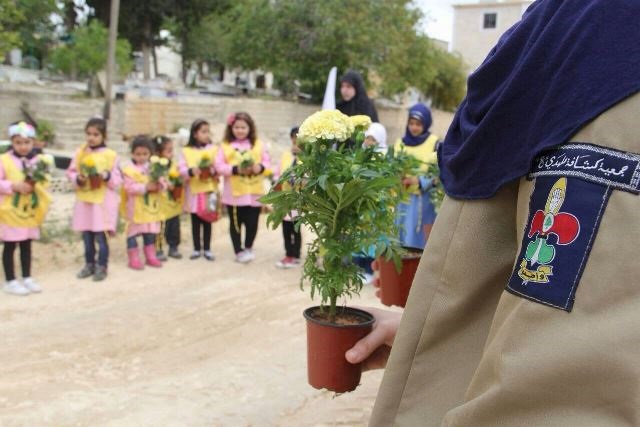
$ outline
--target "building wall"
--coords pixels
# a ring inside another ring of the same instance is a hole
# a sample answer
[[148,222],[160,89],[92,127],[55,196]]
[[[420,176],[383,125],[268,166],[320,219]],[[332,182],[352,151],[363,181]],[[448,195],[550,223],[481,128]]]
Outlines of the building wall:
[[[470,71],[475,70],[482,62],[504,32],[521,19],[523,13],[532,2],[528,1],[507,2],[501,3],[484,1],[476,4],[454,5],[454,27],[452,43],[452,50],[459,52],[469,66]],[[497,13],[497,24],[495,29],[483,29],[483,19],[485,13]]]

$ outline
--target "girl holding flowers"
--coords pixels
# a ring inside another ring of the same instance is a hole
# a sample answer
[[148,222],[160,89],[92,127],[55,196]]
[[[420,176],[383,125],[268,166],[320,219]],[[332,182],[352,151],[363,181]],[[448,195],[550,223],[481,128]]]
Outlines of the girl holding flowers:
[[[33,132],[33,127],[25,122],[21,122],[9,126],[9,136],[11,140],[11,150],[0,156],[0,237],[4,241],[3,264],[6,280],[3,290],[10,294],[23,296],[28,294],[41,292],[41,288],[31,276],[31,240],[39,238],[39,227],[42,223],[49,207],[51,199],[45,189],[49,180],[48,171],[53,162],[50,156],[32,154],[33,140],[29,137]],[[23,281],[19,282],[16,278],[14,270],[14,255],[16,246],[20,246],[20,257]]]
[[[85,251],[85,265],[77,275],[78,279],[93,276],[93,281],[100,281],[106,279],[109,254],[109,248],[107,240],[107,233],[114,236],[116,231],[119,199],[119,190],[122,180],[116,152],[106,147],[107,129],[107,122],[100,118],[91,118],[85,126],[86,142],[77,151],[66,173],[76,192],[76,202],[74,208],[72,225],[73,229],[82,233]],[[96,243],[99,247],[96,261]]]
[[168,160],[152,155],[154,148],[152,141],[146,136],[136,136],[131,144],[132,162],[122,169],[124,179],[122,212],[127,220],[127,243],[128,265],[131,269],[140,270],[145,267],[139,257],[137,236],[141,235],[143,242],[143,250],[147,266],[161,267],[162,263],[157,259],[155,249],[156,236],[159,232],[161,215],[160,210],[159,193],[166,188],[165,176],[168,170]]
[[[247,112],[238,112],[229,115],[225,132],[224,140],[215,162],[216,170],[225,177],[222,198],[222,203],[227,206],[230,219],[230,234],[236,256],[236,262],[247,263],[255,259],[252,247],[257,234],[259,218],[262,205],[258,200],[264,193],[263,171],[270,167],[270,158],[265,146],[257,137],[256,127],[253,120]],[[245,229],[244,248],[241,239],[241,227],[244,223]]]
[[209,205],[210,201],[217,197],[218,185],[218,179],[216,175],[216,170],[213,165],[213,161],[216,157],[218,149],[210,140],[210,127],[208,122],[202,119],[197,119],[192,123],[188,144],[183,148],[179,166],[180,173],[185,183],[184,209],[191,214],[193,245],[193,252],[189,259],[195,260],[204,255],[205,259],[211,261],[216,260],[211,250],[211,235],[212,227],[207,218],[203,219],[199,213]]
[[180,215],[182,211],[182,206],[184,202],[183,179],[181,176],[176,163],[172,161],[174,152],[173,141],[169,138],[165,136],[156,136],[154,140],[156,148],[156,153],[162,161],[166,160],[168,169],[167,176],[167,182],[168,186],[166,191],[161,192],[160,201],[160,207],[162,219],[160,234],[157,239],[156,244],[156,256],[161,261],[166,261],[167,258],[163,250],[163,236],[169,246],[167,256],[177,259],[183,258],[178,249],[181,240],[180,229]]

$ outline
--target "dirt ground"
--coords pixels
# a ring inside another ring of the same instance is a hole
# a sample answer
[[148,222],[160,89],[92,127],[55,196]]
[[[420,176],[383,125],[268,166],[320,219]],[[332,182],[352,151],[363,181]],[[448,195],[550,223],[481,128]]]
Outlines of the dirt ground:
[[[382,375],[380,371],[365,373],[357,391],[339,396],[311,388],[306,381],[305,326],[301,311],[311,304],[308,294],[299,290],[299,270],[278,271],[273,263],[283,256],[281,230],[268,231],[263,222],[254,248],[258,259],[249,265],[235,264],[225,218],[214,226],[213,250],[217,257],[215,262],[183,260],[167,262],[162,269],[127,270],[123,236],[111,240],[112,255],[107,281],[99,283],[74,278],[82,263],[82,250],[77,235],[71,245],[58,236],[52,243],[35,245],[34,277],[43,285],[44,293],[23,298],[0,294],[0,337],[0,426],[361,426],[367,423]],[[365,288],[355,304],[381,306],[370,288]],[[191,248],[187,217],[183,219],[183,254],[188,254]],[[63,219],[68,213],[67,208],[56,212]]]

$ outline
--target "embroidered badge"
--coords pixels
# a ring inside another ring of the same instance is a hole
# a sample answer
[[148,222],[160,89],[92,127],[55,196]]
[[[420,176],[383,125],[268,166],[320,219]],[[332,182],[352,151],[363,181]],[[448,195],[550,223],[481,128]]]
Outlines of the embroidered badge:
[[572,310],[578,285],[611,193],[615,188],[638,194],[640,181],[636,182],[640,163],[640,156],[624,153],[584,144],[573,144],[564,152],[562,147],[539,156],[530,175],[536,178],[535,186],[530,200],[530,212],[516,264],[506,289],[516,295],[553,307],[568,311]]

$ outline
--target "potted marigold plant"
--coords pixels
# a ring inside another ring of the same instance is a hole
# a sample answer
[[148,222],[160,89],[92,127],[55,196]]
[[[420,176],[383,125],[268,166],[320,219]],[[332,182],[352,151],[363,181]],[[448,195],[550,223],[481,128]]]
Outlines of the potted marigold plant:
[[[400,248],[394,237],[398,235],[393,207],[404,197],[398,171],[400,159],[392,152],[385,155],[363,146],[364,132],[371,122],[367,116],[348,117],[336,110],[327,110],[315,113],[306,119],[299,129],[298,140],[301,150],[296,163],[281,176],[272,189],[261,201],[272,206],[273,210],[268,217],[268,224],[276,228],[285,216],[293,211],[298,212],[294,219],[296,227],[307,226],[315,235],[315,239],[309,244],[300,285],[308,284],[312,298],[319,297],[320,305],[306,309],[303,314],[307,321],[308,367],[308,381],[314,388],[324,388],[337,392],[347,392],[355,389],[359,383],[361,370],[359,366],[349,364],[344,357],[345,352],[371,330],[374,319],[368,312],[344,306],[344,298],[357,295],[363,285],[363,271],[351,261],[353,254],[372,246],[376,248],[376,254],[397,258]],[[289,182],[288,191],[277,191],[278,184]],[[354,148],[345,148],[347,139],[355,142]]]
[[200,160],[198,164],[200,171],[199,179],[206,180],[211,178],[211,172],[212,160],[211,156],[209,152],[203,152],[201,156]]
[[103,181],[97,169],[96,163],[94,157],[91,155],[86,155],[83,159],[80,165],[81,174],[87,177],[91,189],[94,190],[99,189],[101,186]]
[[182,195],[183,187],[183,180],[179,172],[176,168],[174,168],[169,170],[168,174],[168,178],[170,186],[169,194],[175,202],[180,199]]

